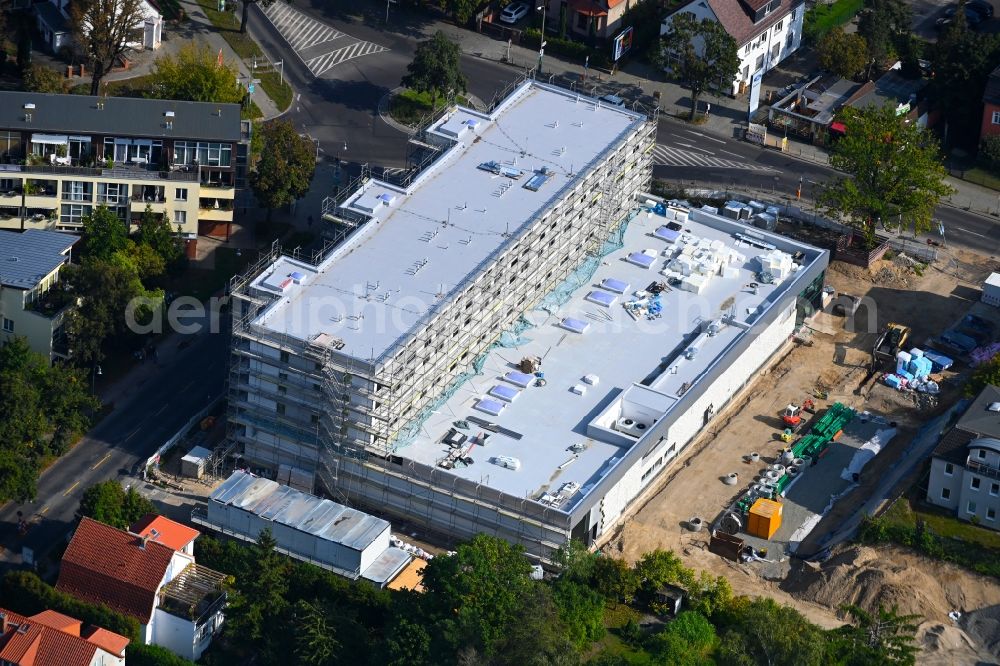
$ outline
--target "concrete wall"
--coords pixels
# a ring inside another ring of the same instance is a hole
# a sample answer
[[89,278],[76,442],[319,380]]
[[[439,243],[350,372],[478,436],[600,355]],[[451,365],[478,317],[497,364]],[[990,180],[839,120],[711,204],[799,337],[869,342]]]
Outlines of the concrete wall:
[[4,318],[12,321],[14,326],[13,332],[8,332],[0,328],[0,343],[4,343],[16,337],[25,337],[32,350],[52,360],[52,333],[62,322],[64,313],[60,312],[56,316],[51,318],[30,310],[25,310],[23,306],[25,291],[4,286],[0,290],[0,312]]
[[[936,457],[932,459],[928,486],[927,501],[933,504],[952,510],[956,510],[959,504],[962,479],[964,468],[954,463],[948,463]],[[951,470],[950,474],[946,472],[946,468]],[[944,498],[944,494],[949,495]]]

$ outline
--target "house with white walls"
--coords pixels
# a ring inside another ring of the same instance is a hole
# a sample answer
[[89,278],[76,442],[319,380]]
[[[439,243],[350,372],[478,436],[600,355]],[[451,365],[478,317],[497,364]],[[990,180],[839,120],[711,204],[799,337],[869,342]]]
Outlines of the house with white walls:
[[798,49],[802,40],[802,30],[805,7],[803,0],[694,0],[665,18],[661,27],[661,35],[668,33],[673,17],[680,13],[687,12],[702,20],[706,19],[718,22],[737,43],[740,60],[740,67],[731,89],[731,94],[738,95],[748,92],[754,75],[758,72],[766,73]]

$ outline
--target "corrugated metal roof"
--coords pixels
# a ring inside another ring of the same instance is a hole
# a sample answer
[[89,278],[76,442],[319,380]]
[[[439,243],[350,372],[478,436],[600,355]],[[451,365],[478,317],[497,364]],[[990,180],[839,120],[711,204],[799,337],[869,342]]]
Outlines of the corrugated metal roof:
[[[84,95],[54,94],[3,90],[0,94],[0,128],[26,131],[140,137],[158,137],[182,139],[199,139],[234,142],[241,140],[240,105],[139,98],[109,97],[103,99],[103,106],[98,106],[98,98]],[[35,108],[25,109],[25,104],[33,104]],[[30,111],[30,122],[26,116],[26,111]]]
[[33,229],[24,232],[0,231],[0,285],[31,290],[45,277],[68,259],[68,255],[64,254],[79,240],[78,236],[65,233]]
[[362,577],[383,587],[407,566],[412,558],[410,554],[397,547],[391,547],[382,552],[366,570],[361,573]]
[[387,521],[325,499],[304,493],[270,480],[254,476],[245,472],[236,471],[211,494],[210,500],[236,507],[255,514],[263,518],[344,546],[356,550],[363,550],[391,525]]

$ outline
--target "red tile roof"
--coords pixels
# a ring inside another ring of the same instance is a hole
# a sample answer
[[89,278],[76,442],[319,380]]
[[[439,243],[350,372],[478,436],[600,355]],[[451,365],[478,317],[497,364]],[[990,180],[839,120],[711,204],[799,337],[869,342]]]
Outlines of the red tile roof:
[[[112,632],[102,629],[96,630],[102,633],[103,642],[90,641],[79,636],[80,621],[52,611],[44,611],[32,617],[26,617],[1,609],[4,616],[4,626],[0,635],[0,660],[22,666],[89,666],[98,648],[105,650],[119,657],[123,656],[129,640]],[[114,644],[118,651],[110,650],[101,643]]]
[[64,555],[56,588],[87,602],[104,604],[113,609],[136,619],[142,624],[148,624],[154,607],[155,596],[175,551],[164,545],[147,539],[143,547],[143,539],[132,534],[83,517]]
[[[739,0],[705,0],[728,34],[733,37],[737,44],[741,48],[753,38],[757,36],[786,16],[805,0],[780,0],[779,5],[759,22],[755,24],[747,5]],[[762,6],[764,2],[755,2],[754,6]],[[686,10],[686,6],[679,11]]]
[[141,536],[149,536],[153,540],[163,544],[175,550],[181,550],[200,535],[199,531],[165,517],[152,514],[148,514],[131,527],[130,531]]
[[114,655],[124,657],[125,650],[130,641],[128,638],[100,627],[93,627],[84,637],[87,641]]

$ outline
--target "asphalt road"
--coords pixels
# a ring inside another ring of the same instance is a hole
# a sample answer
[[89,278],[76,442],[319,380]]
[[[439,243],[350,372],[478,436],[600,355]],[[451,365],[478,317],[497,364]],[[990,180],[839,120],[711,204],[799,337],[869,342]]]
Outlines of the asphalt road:
[[[399,85],[417,45],[419,35],[385,31],[383,24],[359,21],[341,11],[336,3],[313,4],[297,3],[291,8],[303,16],[280,15],[273,24],[255,4],[250,10],[249,29],[270,57],[284,62],[284,74],[299,95],[286,115],[296,126],[319,142],[323,156],[351,162],[398,168],[406,166],[408,136],[386,124],[377,115],[379,101]],[[517,77],[519,70],[471,56],[462,56],[461,67],[468,80],[469,92],[489,103],[495,93]],[[326,33],[327,41],[313,44],[326,27],[337,34]],[[276,23],[284,26],[285,37],[276,27]],[[402,19],[392,20],[391,27],[396,28]],[[296,42],[298,49],[290,46],[289,39]]]
[[[801,178],[803,202],[810,208],[823,183],[836,179],[840,174],[830,167],[791,157],[771,149],[764,149],[743,141],[713,136],[671,119],[661,119],[658,132],[656,160],[669,162],[654,167],[654,176],[682,183],[713,183],[719,188],[750,188],[773,193],[775,197],[794,197]],[[995,220],[948,206],[941,205],[936,209],[934,217],[945,224],[945,240],[950,245],[958,245],[976,252],[992,256],[1000,256],[1000,227]],[[941,237],[934,231],[918,237],[922,242],[928,237],[940,242]]]
[[[155,372],[115,404],[115,408],[66,455],[55,462],[40,478],[36,502],[24,504],[10,503],[0,509],[0,546],[7,550],[0,559],[0,571],[19,564],[22,547],[29,547],[39,554],[53,547],[73,529],[74,518],[83,492],[87,487],[104,480],[120,478],[138,462],[147,458],[191,418],[222,392],[228,359],[229,323],[223,319],[222,333],[174,334],[160,342],[161,356],[168,345],[177,347]],[[34,523],[25,536],[17,534],[17,511]]]

